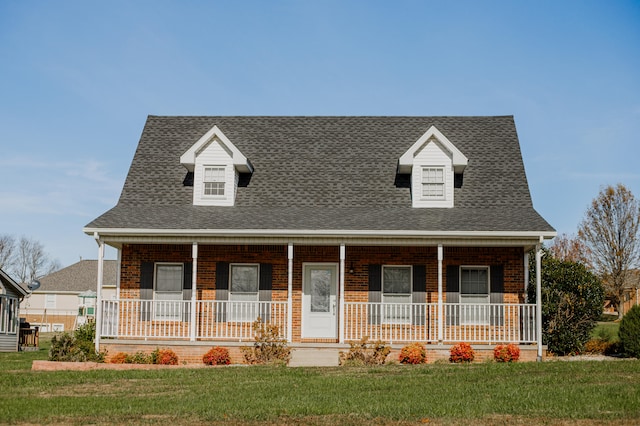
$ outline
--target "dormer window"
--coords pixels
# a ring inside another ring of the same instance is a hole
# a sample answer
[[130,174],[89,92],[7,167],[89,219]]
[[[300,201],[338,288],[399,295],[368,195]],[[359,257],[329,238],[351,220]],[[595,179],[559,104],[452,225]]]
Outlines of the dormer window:
[[248,182],[246,176],[253,173],[253,166],[246,156],[227,138],[217,126],[214,126],[181,156],[180,163],[192,174],[193,196],[193,204],[201,206],[234,206],[241,175],[245,177],[243,182]]
[[410,181],[412,204],[413,208],[454,208],[454,187],[461,187],[455,183],[462,182],[462,174],[468,163],[467,159],[435,126],[431,126],[399,159],[397,171],[398,175],[410,176]]
[[422,198],[426,200],[441,200],[445,198],[445,174],[444,167],[422,167]]
[[220,197],[225,195],[225,166],[205,166],[203,176],[203,195],[207,197],[212,196],[216,196]]

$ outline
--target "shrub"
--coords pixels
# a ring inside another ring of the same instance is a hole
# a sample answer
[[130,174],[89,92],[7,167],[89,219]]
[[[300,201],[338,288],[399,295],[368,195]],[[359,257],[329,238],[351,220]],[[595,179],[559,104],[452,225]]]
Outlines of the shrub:
[[92,321],[78,328],[73,335],[66,332],[52,338],[48,359],[51,361],[65,361],[84,362],[88,361],[99,362],[103,362],[106,355],[106,351],[96,352],[93,341],[95,334],[95,325]]
[[169,349],[157,349],[152,353],[152,357],[154,361],[154,364],[165,365],[178,365],[178,358],[176,354],[173,350]]
[[359,341],[353,341],[349,342],[350,348],[348,352],[340,352],[339,360],[341,365],[381,365],[385,363],[387,357],[391,350],[391,348],[382,341],[369,342],[367,335]]
[[[584,345],[590,338],[591,333],[602,313],[605,293],[601,281],[582,264],[569,261],[565,261],[554,258],[549,251],[545,249],[545,254],[542,258],[541,285],[543,343],[547,345],[550,352],[560,355],[574,354],[581,353]],[[530,284],[528,288],[528,301],[534,304],[536,299],[535,270],[535,256],[530,256],[531,264]]]
[[254,344],[249,347],[240,347],[245,362],[249,364],[264,364],[285,365],[289,362],[290,356],[290,350],[285,339],[280,336],[279,326],[266,324],[259,318],[253,323],[254,335]]
[[148,354],[144,352],[139,351],[133,354],[127,355],[126,363],[137,364],[155,364],[154,354]]
[[400,363],[407,364],[420,364],[426,362],[426,352],[425,347],[420,343],[416,342],[403,347],[400,352],[399,359]]
[[452,346],[450,350],[450,356],[449,361],[455,363],[461,363],[466,362],[468,363],[473,361],[475,357],[475,352],[471,346],[468,343],[462,342],[456,345]]
[[229,352],[226,348],[220,347],[213,347],[203,356],[203,360],[204,364],[209,365],[227,365],[231,363],[231,358],[230,360]]
[[640,358],[640,305],[635,305],[625,314],[620,323],[618,333],[622,349],[625,356]]
[[121,352],[120,352],[111,357],[111,358],[109,362],[113,364],[123,364],[127,363],[128,357],[127,353]]
[[497,345],[494,349],[494,360],[498,362],[514,362],[519,360],[520,354],[520,349],[518,345],[512,343],[507,345]]

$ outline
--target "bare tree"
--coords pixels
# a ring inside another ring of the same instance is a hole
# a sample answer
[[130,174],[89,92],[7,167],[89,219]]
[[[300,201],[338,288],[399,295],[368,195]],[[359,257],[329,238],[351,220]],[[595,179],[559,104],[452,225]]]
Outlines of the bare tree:
[[17,250],[13,267],[13,274],[17,281],[21,283],[29,283],[41,276],[52,272],[59,269],[59,262],[51,260],[44,250],[43,246],[38,241],[22,236],[17,245]]
[[618,312],[619,318],[623,317],[622,306],[625,285],[629,284],[632,277],[631,269],[638,266],[640,259],[640,243],[638,239],[638,233],[640,226],[640,205],[631,192],[622,183],[614,187],[609,186],[601,190],[598,196],[593,201],[580,225],[578,235],[581,241],[588,247],[590,260],[595,270],[600,276],[604,284],[608,296]]
[[7,270],[13,266],[14,260],[15,240],[13,236],[9,235],[0,235],[0,269],[7,271]]
[[581,263],[589,269],[592,269],[589,248],[577,236],[564,233],[555,237],[549,248],[551,255],[558,260],[574,262],[575,263]]

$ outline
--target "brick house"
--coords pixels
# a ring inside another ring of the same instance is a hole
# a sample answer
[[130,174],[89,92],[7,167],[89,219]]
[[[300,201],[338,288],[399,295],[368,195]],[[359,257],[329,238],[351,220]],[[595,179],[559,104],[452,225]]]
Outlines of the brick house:
[[104,244],[117,248],[119,264],[116,300],[103,300],[98,282],[98,346],[113,351],[135,351],[147,345],[171,346],[193,361],[214,344],[233,348],[252,340],[252,322],[258,317],[280,327],[281,334],[296,347],[341,346],[365,336],[398,345],[414,341],[427,342],[434,351],[461,340],[480,346],[514,341],[541,353],[539,305],[526,303],[524,294],[528,279],[528,253],[557,233],[533,208],[513,117],[171,117],[149,116],[147,120],[117,205],[83,228],[98,241],[100,259],[104,259]]

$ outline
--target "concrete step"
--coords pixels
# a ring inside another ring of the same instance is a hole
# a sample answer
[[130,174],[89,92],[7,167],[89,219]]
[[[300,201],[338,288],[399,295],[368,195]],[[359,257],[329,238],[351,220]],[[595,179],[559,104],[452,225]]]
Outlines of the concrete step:
[[314,367],[335,366],[339,366],[339,349],[331,348],[292,348],[291,357],[288,365],[291,367]]

